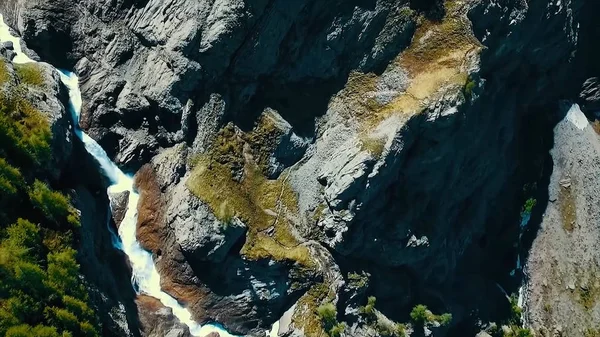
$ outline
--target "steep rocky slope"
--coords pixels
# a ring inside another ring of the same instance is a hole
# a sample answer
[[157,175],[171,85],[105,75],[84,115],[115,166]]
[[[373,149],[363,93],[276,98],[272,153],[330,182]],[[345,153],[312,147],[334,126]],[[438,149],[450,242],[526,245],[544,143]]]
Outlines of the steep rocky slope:
[[[424,302],[437,312],[452,312],[452,326],[434,328],[436,336],[477,333],[477,322],[500,321],[509,305],[500,288],[516,291],[522,275],[508,276],[529,239],[514,247],[520,236],[519,220],[522,204],[533,195],[541,201],[532,215],[534,225],[542,211],[544,191],[550,175],[548,170],[553,124],[559,120],[558,99],[575,99],[582,82],[600,69],[591,56],[598,33],[592,16],[598,5],[590,0],[555,1],[340,1],[332,2],[304,0],[131,1],[9,0],[0,4],[0,10],[39,57],[61,67],[73,68],[80,74],[84,105],[82,126],[124,167],[137,172],[136,185],[142,191],[138,225],[139,241],[154,254],[166,291],[189,305],[198,321],[221,321],[231,332],[259,335],[286,312],[281,329],[292,335],[320,336],[323,328],[315,309],[330,302],[337,306],[337,320],[347,322],[346,334],[356,336],[381,335],[381,322],[406,321],[411,307]],[[360,312],[370,295],[377,297],[377,324]],[[540,282],[534,267],[529,282]],[[534,243],[531,258],[541,253]]]

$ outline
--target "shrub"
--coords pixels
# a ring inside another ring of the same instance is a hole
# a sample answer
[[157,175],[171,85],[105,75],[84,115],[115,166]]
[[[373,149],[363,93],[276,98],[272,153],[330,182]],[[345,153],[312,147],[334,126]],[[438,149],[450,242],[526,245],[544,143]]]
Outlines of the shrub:
[[322,322],[326,327],[330,327],[334,325],[336,321],[337,313],[335,306],[331,303],[325,303],[327,304],[320,305],[317,309],[317,313],[319,316]]
[[375,313],[376,297],[372,296],[370,296],[369,298],[368,296],[367,304],[364,306],[359,308],[359,312],[364,315],[369,319],[375,319]]
[[64,330],[74,332],[79,330],[79,322],[77,316],[71,312],[65,309],[56,307],[48,307],[44,310],[44,314],[46,318],[53,326],[57,326],[60,330]]
[[24,248],[30,251],[32,256],[36,256],[40,246],[41,240],[38,226],[26,220],[19,218],[16,223],[7,228],[7,233],[8,235],[5,244],[17,248]]
[[520,325],[521,323],[522,310],[518,305],[518,299],[517,295],[513,294],[510,298],[509,300],[511,308],[511,314],[509,319],[509,323],[515,325]]
[[74,295],[79,295],[79,297],[83,297],[79,283],[78,276],[79,266],[75,260],[76,251],[70,248],[67,248],[60,252],[53,252],[48,254],[48,268],[47,272],[48,276],[48,285],[56,292],[64,296],[65,294]]
[[450,313],[446,313],[436,317],[436,319],[442,326],[446,326],[449,325],[452,320],[452,316]]
[[7,163],[4,158],[0,158],[0,197],[12,196],[16,194],[23,184],[23,179],[20,171],[16,168]]
[[86,302],[71,296],[65,295],[62,300],[64,304],[66,309],[74,313],[79,317],[83,319],[89,320],[94,318],[94,312],[89,307]]
[[440,325],[444,326],[449,325],[452,319],[452,315],[450,313],[446,313],[441,315],[436,315],[431,312],[425,305],[419,304],[414,307],[410,314],[411,319],[416,325],[420,326],[424,326],[427,324],[437,321]]
[[18,93],[13,93],[11,97],[7,97],[0,92],[0,151],[6,157],[13,159],[13,161],[21,166],[41,165],[50,159],[51,153],[50,149],[51,133],[49,124],[46,118],[29,103],[22,98],[20,98]]
[[332,337],[340,337],[342,333],[343,333],[347,326],[346,323],[342,322],[340,323],[338,323],[331,328],[328,333],[329,336]]
[[7,68],[6,62],[2,59],[0,59],[0,85],[2,85],[10,79],[10,77]]
[[36,180],[29,192],[29,196],[34,206],[42,212],[47,219],[58,224],[62,221],[66,220],[71,226],[79,226],[79,217],[76,210],[71,206],[69,198],[61,193],[52,190],[44,183],[38,180]]
[[537,203],[537,200],[533,198],[528,198],[530,199],[527,199],[522,209],[521,215],[523,216],[527,214],[530,214]]
[[411,319],[416,325],[421,326],[430,321],[430,316],[431,314],[425,305],[420,304],[415,306],[412,310],[410,314]]

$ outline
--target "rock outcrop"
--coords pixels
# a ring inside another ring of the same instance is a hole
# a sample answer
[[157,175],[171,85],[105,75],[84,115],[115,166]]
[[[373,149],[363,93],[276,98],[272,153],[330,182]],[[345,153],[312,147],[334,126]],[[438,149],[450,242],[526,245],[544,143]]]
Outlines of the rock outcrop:
[[[377,311],[385,322],[409,320],[406,314],[415,303],[427,302],[437,311],[452,311],[455,326],[434,331],[436,336],[460,334],[462,326],[496,320],[506,300],[501,288],[516,290],[522,273],[511,278],[524,232],[518,223],[524,201],[542,188],[522,188],[548,179],[548,156],[559,98],[579,99],[587,113],[595,111],[598,103],[597,80],[600,68],[589,55],[595,50],[594,11],[599,6],[591,0],[545,1],[340,1],[293,0],[137,1],[8,0],[0,4],[0,11],[42,59],[79,72],[84,103],[81,124],[122,167],[137,171],[137,187],[140,192],[138,238],[154,255],[165,291],[187,304],[199,322],[218,321],[234,333],[259,335],[292,306],[288,334],[314,336],[324,333],[315,308],[328,302],[338,306],[338,318],[350,323],[348,333],[357,337],[379,333],[359,312],[371,295],[379,298]],[[533,297],[542,276],[529,276]],[[541,324],[533,305],[530,320],[535,328]],[[534,242],[531,261],[544,254]],[[366,279],[357,286],[357,275]]]
[[566,105],[563,109],[565,117],[554,129],[554,145],[551,153],[554,164],[548,187],[548,200],[539,200],[546,206],[538,233],[533,243],[527,264],[527,283],[525,289],[527,311],[526,322],[543,335],[551,335],[557,331],[569,336],[581,335],[582,331],[588,334],[599,328],[600,316],[600,285],[597,281],[600,257],[598,251],[600,244],[597,221],[599,214],[596,175],[589,173],[598,171],[600,163],[600,138],[577,105],[570,107]]

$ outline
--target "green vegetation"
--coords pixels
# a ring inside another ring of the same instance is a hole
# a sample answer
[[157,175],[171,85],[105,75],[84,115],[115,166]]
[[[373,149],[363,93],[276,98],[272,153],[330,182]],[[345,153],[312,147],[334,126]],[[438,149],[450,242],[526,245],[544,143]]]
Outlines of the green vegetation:
[[247,239],[241,253],[246,257],[253,260],[272,258],[279,261],[290,260],[309,267],[314,264],[307,248],[301,245],[292,233],[292,220],[298,213],[297,198],[295,193],[286,182],[287,175],[285,171],[277,180],[270,180],[266,178],[257,164],[242,153],[247,135],[242,135],[230,124],[221,131],[208,153],[196,156],[193,161],[194,167],[187,186],[198,198],[207,203],[217,218],[226,223],[236,217],[242,220],[248,227]]
[[[336,104],[346,104],[349,118],[354,118],[359,124],[363,133],[368,134],[383,121],[393,115],[411,116],[422,112],[429,102],[437,99],[446,92],[456,92],[464,89],[471,92],[476,83],[469,84],[465,64],[469,62],[468,54],[478,52],[482,46],[473,35],[469,21],[457,4],[446,3],[446,16],[441,20],[432,21],[423,16],[416,18],[417,27],[410,46],[402,52],[396,60],[389,65],[387,69],[400,68],[406,72],[410,80],[408,87],[389,102],[383,104],[374,99],[374,93],[378,91],[378,83],[380,79],[376,74],[355,72],[351,73],[345,86],[334,98]],[[369,145],[363,143],[364,148],[371,149],[373,153],[377,153],[380,146],[375,143]],[[400,11],[406,18],[416,16],[409,8]]]
[[473,94],[473,90],[474,90],[476,86],[476,82],[469,76],[465,84],[463,92],[464,92],[465,97],[469,99],[471,98]]
[[447,313],[440,315],[436,315],[431,312],[425,305],[419,304],[414,307],[411,312],[410,315],[412,322],[417,326],[425,326],[432,323],[437,322],[441,325],[445,326],[451,323],[452,319],[452,314]]
[[327,333],[329,337],[339,337],[343,332],[347,326],[344,322],[337,322],[337,311],[335,307],[332,303],[325,303],[317,308],[317,312],[322,324],[323,328]]
[[65,221],[73,226],[79,226],[79,216],[76,209],[72,206],[68,197],[59,192],[53,191],[48,187],[48,185],[38,180],[35,180],[32,187],[29,192],[29,196],[32,203],[37,209],[41,210],[47,220],[51,221],[58,224]]
[[576,300],[588,311],[593,310],[600,298],[600,278],[598,277],[597,266],[588,266],[587,268],[583,268],[577,272],[577,277],[578,281],[573,294],[576,295]]
[[325,303],[331,303],[335,296],[325,283],[319,283],[310,288],[298,301],[297,308],[292,319],[294,326],[302,329],[306,336],[322,336],[327,333],[324,329],[323,322],[317,310]]
[[47,165],[51,157],[50,141],[51,135],[49,123],[43,115],[28,101],[26,85],[40,85],[33,66],[20,67],[17,71],[22,83],[17,86],[17,81],[9,81],[11,76],[6,70],[6,63],[0,60],[0,81],[9,83],[0,94],[0,336],[19,337],[31,336],[48,337],[99,336],[98,322],[94,312],[88,305],[88,294],[80,279],[72,230],[79,224],[79,217],[69,198],[48,186]]
[[530,214],[537,203],[537,200],[534,198],[528,198],[522,208],[521,215],[522,217],[528,214]]
[[7,65],[5,61],[2,59],[0,59],[0,85],[1,85],[7,82],[10,78],[10,76],[7,69]]
[[376,304],[376,297],[370,296],[367,300],[367,305],[359,307],[359,313],[364,316],[369,324],[377,331],[380,336],[385,337],[406,337],[406,325],[401,323],[396,323],[388,319],[377,311],[375,308]]
[[598,329],[588,328],[590,329],[585,330],[584,333],[584,337],[600,337],[600,328]]
[[401,323],[395,323],[390,320],[386,319],[378,319],[375,325],[375,328],[379,335],[383,337],[406,337],[406,325]]
[[50,128],[46,119],[26,100],[18,95],[22,94],[20,90],[14,89],[8,94],[0,93],[0,141],[3,145],[0,151],[0,156],[13,159],[17,162],[21,163],[27,168],[43,165],[50,159],[50,143],[51,137]]
[[355,289],[359,289],[364,288],[368,286],[369,280],[370,275],[366,273],[364,271],[359,274],[359,273],[350,272],[347,277],[349,286]]
[[43,333],[49,336],[64,336],[69,334],[77,336],[99,336],[94,324],[97,324],[94,313],[87,304],[87,293],[79,279],[79,267],[75,259],[76,251],[69,247],[63,247],[57,251],[51,251],[43,245],[43,233],[39,226],[23,219],[19,219],[5,230],[5,237],[0,243],[0,335],[12,336],[20,336],[24,333]]
[[44,76],[41,69],[39,65],[34,63],[29,63],[25,64],[15,64],[15,69],[18,79],[19,77],[20,82],[30,86],[41,87],[45,87],[45,81]]
[[335,305],[331,303],[325,303],[317,308],[317,312],[320,318],[324,325],[333,325],[337,320],[337,311]]
[[496,325],[494,329],[487,332],[494,337],[533,337],[533,333],[530,329],[522,327],[521,319],[522,315],[522,311],[518,304],[518,299],[517,295],[513,294],[509,299],[510,305],[511,310],[510,315],[504,324],[504,328],[501,328],[500,325]]
[[365,306],[361,306],[359,309],[359,313],[360,313],[365,316],[366,316],[367,320],[374,321],[377,319],[375,309],[376,301],[376,297],[372,296],[369,296],[367,300],[367,304]]

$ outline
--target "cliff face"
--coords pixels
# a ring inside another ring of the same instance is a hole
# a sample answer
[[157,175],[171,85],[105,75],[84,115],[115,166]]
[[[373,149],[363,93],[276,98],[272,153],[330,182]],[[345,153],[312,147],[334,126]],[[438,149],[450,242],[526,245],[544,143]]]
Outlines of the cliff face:
[[436,335],[459,334],[480,318],[483,322],[500,320],[507,300],[497,286],[515,290],[521,276],[510,277],[519,250],[528,250],[527,239],[514,248],[520,237],[519,218],[523,202],[532,195],[540,200],[531,223],[539,222],[551,162],[547,154],[552,144],[552,127],[559,119],[559,99],[575,99],[582,83],[600,70],[591,57],[597,35],[592,14],[598,5],[589,0],[553,1],[342,1],[330,2],[306,0],[127,1],[11,0],[0,3],[0,10],[39,57],[61,67],[74,68],[80,76],[84,103],[82,125],[120,165],[138,172],[138,186],[143,192],[138,231],[142,244],[154,253],[166,291],[189,305],[198,321],[219,321],[233,332],[260,334],[292,306],[288,334],[318,335],[323,327],[314,310],[323,303],[336,303],[339,319],[349,323],[345,333],[360,336],[378,333],[359,310],[373,294],[381,320],[407,321],[409,308],[422,301],[437,311],[450,311],[454,317],[451,328],[436,328]]

